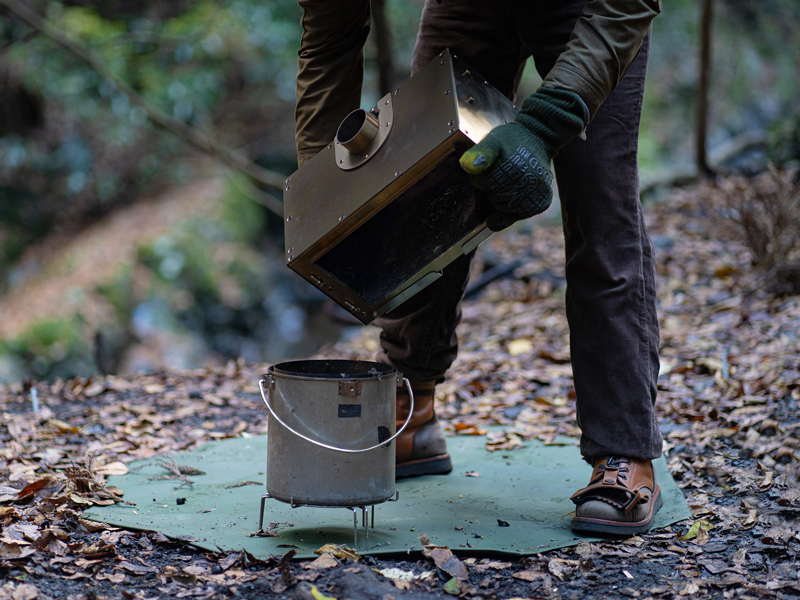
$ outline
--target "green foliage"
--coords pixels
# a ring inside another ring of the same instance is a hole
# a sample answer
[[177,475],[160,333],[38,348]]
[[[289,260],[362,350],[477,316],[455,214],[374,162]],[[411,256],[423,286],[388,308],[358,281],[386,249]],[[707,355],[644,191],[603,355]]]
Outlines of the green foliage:
[[39,379],[51,379],[57,377],[70,377],[78,375],[87,376],[96,370],[92,356],[91,347],[86,341],[84,335],[84,322],[78,317],[70,319],[60,319],[46,320],[36,323],[16,338],[9,341],[0,341],[0,363],[14,365],[14,375],[32,377]]
[[115,310],[118,317],[123,321],[129,320],[135,306],[134,284],[133,277],[133,265],[122,265],[111,281],[102,285],[98,286],[97,291]]
[[[177,119],[193,125],[237,148],[250,141],[249,135],[261,135],[270,124],[266,120],[258,127],[242,127],[240,118],[229,118],[230,110],[257,114],[270,108],[291,114],[297,65],[296,49],[300,34],[300,10],[295,1],[279,0],[267,4],[250,0],[179,2],[169,15],[159,15],[162,4],[147,0],[122,10],[113,6],[91,7],[49,2],[46,16],[48,21],[88,48],[147,101]],[[15,190],[15,196],[2,198],[5,212],[22,213],[33,196],[37,226],[26,228],[13,219],[0,221],[0,270],[19,255],[21,246],[45,234],[58,222],[78,223],[133,200],[158,176],[167,173],[171,158],[188,150],[183,143],[151,126],[145,111],[82,60],[42,34],[11,44],[0,62],[0,71],[11,69],[26,92],[43,101],[42,124],[35,126],[24,138],[12,133],[0,138],[0,187]],[[0,14],[0,37],[11,43],[28,33],[17,19]]]

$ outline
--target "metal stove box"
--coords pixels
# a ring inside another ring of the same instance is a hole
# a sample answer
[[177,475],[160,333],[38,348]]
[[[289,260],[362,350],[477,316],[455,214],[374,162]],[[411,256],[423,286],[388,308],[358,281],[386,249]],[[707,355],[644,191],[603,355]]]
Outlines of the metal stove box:
[[469,253],[491,235],[484,222],[492,208],[482,195],[474,193],[468,177],[458,165],[458,157],[495,127],[513,119],[518,109],[503,95],[449,51],[445,51],[396,90],[382,98],[372,111],[354,111],[341,125],[334,141],[285,181],[284,204],[287,265],[366,324],[394,308],[440,277],[442,269],[460,255]]

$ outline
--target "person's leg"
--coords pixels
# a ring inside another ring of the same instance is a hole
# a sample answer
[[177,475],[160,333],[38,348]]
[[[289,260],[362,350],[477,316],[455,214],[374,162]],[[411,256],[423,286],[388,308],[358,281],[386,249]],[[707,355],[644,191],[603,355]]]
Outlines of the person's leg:
[[659,333],[656,311],[653,249],[645,228],[638,192],[638,133],[650,35],[623,80],[600,108],[586,132],[586,140],[576,139],[564,148],[554,162],[561,201],[566,245],[567,311],[582,455],[595,466],[589,485],[572,495],[577,507],[571,528],[577,530],[630,535],[648,530],[662,501],[650,461],[662,453],[662,440],[655,418]]
[[[572,495],[577,507],[572,529],[629,534],[648,529],[661,502],[660,491],[654,482],[651,460],[661,453],[662,440],[654,416],[658,367],[658,325],[656,316],[653,253],[644,225],[638,193],[638,131],[649,47],[649,35],[636,59],[616,90],[603,103],[586,132],[586,140],[576,138],[560,151],[554,162],[561,204],[566,244],[567,307],[578,421],[582,431],[581,453],[594,467],[589,486]],[[515,22],[533,53],[539,73],[544,77],[563,51],[583,6],[583,0],[548,4],[550,9],[526,20],[523,13]]]
[[648,460],[661,455],[662,441],[654,416],[658,367],[659,330],[655,308],[654,266],[652,246],[645,229],[638,191],[638,132],[650,37],[620,84],[601,107],[586,132],[586,140],[576,139],[565,147],[554,161],[562,209],[566,246],[567,312],[577,403],[578,423],[582,431],[581,452],[588,459],[609,455]]
[[[381,328],[379,360],[395,367],[411,380],[415,391],[415,408],[411,423],[398,439],[396,477],[450,472],[451,465],[444,438],[434,413],[434,383],[442,378],[456,357],[458,348],[456,328],[461,318],[460,302],[466,288],[472,258],[472,254],[459,258],[444,269],[442,277],[394,310],[375,321]],[[507,96],[512,97],[526,56],[524,47],[515,40],[502,11],[479,1],[438,3],[434,0],[428,0],[423,10],[412,66],[412,74],[425,66],[447,47]],[[408,415],[408,396],[401,391],[398,395],[398,424]]]

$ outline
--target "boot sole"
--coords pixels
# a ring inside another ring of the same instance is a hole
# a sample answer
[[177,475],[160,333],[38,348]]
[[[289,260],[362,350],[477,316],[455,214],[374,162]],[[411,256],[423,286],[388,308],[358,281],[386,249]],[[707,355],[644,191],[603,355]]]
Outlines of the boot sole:
[[412,477],[433,474],[433,475],[446,474],[453,470],[449,453],[436,456],[397,464],[395,470],[395,476],[396,480]]
[[575,532],[584,532],[599,533],[611,535],[628,536],[648,531],[651,527],[656,514],[663,504],[663,499],[659,488],[656,484],[655,489],[654,497],[649,511],[645,518],[637,522],[624,522],[599,519],[595,519],[587,517],[573,517],[571,525],[571,530]]

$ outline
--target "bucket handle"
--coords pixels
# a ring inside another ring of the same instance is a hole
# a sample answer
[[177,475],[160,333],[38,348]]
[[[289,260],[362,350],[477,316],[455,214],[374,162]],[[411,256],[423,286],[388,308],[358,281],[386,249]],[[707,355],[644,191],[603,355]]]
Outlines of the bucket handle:
[[271,415],[279,423],[290,432],[296,436],[322,448],[345,453],[358,453],[370,451],[386,445],[397,438],[405,429],[409,423],[413,415],[414,407],[414,395],[409,380],[403,377],[403,382],[408,390],[410,402],[409,414],[402,426],[393,436],[386,440],[370,447],[362,449],[347,449],[329,445],[310,438],[294,430],[279,417],[269,403],[268,395],[265,391],[265,379],[260,379],[259,384],[262,399]]

